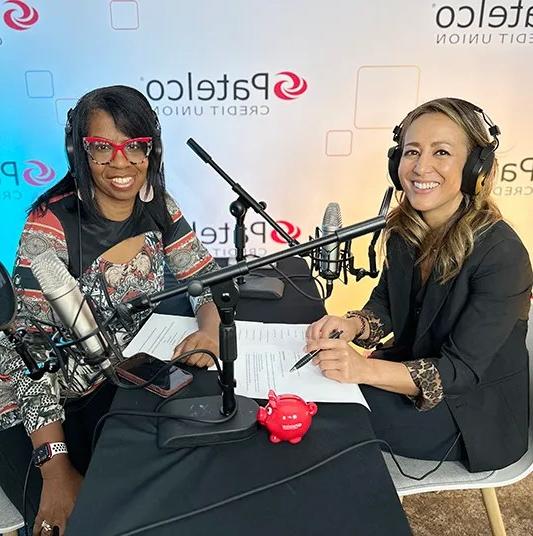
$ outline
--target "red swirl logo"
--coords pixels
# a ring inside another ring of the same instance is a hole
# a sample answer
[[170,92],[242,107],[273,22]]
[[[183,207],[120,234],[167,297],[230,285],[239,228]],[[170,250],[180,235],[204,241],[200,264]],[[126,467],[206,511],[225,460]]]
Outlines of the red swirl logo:
[[308,86],[306,80],[292,72],[284,71],[276,74],[287,78],[277,82],[274,86],[274,92],[277,97],[283,100],[292,100],[301,95],[306,91]]
[[7,10],[3,16],[6,25],[12,29],[19,31],[27,30],[37,22],[39,18],[39,15],[36,9],[28,5],[21,0],[7,0],[3,3],[15,5],[16,7]]
[[[278,220],[277,222],[286,232],[290,237],[296,240],[301,235],[301,231],[299,227],[295,225],[290,222],[283,220]],[[276,230],[271,230],[271,237],[273,241],[278,243],[285,244],[287,243],[285,239],[279,235]]]
[[[56,174],[54,170],[42,162],[37,160],[30,160],[26,162],[32,166],[27,168],[23,171],[23,177],[26,182],[27,183],[33,186],[42,186],[50,182],[55,178]],[[34,171],[38,171],[38,175],[34,175]]]

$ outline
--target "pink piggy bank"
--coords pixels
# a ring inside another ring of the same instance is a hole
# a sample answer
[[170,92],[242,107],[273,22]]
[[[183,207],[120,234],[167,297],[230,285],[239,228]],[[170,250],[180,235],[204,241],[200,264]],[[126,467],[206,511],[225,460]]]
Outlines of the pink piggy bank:
[[274,391],[270,390],[268,394],[269,403],[264,407],[259,407],[257,415],[258,422],[269,430],[270,434],[270,441],[277,444],[281,441],[288,441],[293,444],[299,443],[311,425],[312,418],[317,412],[317,405],[313,402],[306,403],[301,397],[291,394],[276,395]]

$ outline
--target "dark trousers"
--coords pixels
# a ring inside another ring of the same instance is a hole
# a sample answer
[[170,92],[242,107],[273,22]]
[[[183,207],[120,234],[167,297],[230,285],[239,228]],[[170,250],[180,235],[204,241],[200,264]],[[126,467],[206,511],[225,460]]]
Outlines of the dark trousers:
[[[108,411],[115,392],[115,387],[106,382],[95,391],[83,398],[67,404],[66,408],[66,417],[63,427],[70,460],[74,467],[83,475],[87,470],[91,456],[91,445],[93,434],[96,424],[101,416]],[[24,481],[33,450],[32,444],[21,424],[0,432],[0,485],[7,496],[19,511],[23,513],[23,497]],[[29,527],[33,527],[33,522],[39,507],[42,484],[40,470],[32,465],[29,476],[26,497],[26,521]]]
[[[428,411],[418,411],[406,396],[393,393],[369,386],[361,386],[362,391],[371,409],[370,419],[377,438],[387,441],[395,454],[407,457],[430,460],[441,460],[455,440],[459,430],[452,415],[444,400]],[[466,455],[462,438],[460,438],[446,459],[460,461],[465,459]]]

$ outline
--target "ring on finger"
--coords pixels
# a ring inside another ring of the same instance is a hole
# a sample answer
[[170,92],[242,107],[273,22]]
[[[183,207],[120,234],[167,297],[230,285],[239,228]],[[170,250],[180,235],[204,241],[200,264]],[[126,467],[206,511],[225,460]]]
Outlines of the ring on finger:
[[43,520],[41,524],[41,534],[45,534],[52,533],[53,529],[52,525],[48,522],[45,520]]

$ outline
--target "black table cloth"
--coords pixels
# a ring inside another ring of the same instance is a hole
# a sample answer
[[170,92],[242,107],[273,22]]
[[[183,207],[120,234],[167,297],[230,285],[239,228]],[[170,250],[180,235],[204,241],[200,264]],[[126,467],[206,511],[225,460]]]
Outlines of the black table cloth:
[[[112,417],[105,425],[68,526],[68,535],[204,535],[210,534],[247,536],[258,535],[397,535],[410,534],[410,529],[378,447],[375,443],[356,445],[375,439],[366,408],[356,404],[321,404],[308,433],[299,444],[271,444],[264,428],[250,439],[230,444],[172,450],[157,448],[157,423],[155,419],[118,416]],[[283,299],[278,301],[241,300],[238,317],[249,320],[301,323],[311,322],[324,314],[324,307],[299,295],[291,287],[287,287]],[[112,410],[124,408],[151,412],[162,399],[144,391],[118,391]],[[183,397],[215,394],[219,392],[215,373],[196,370],[193,383],[180,393]],[[289,259],[279,267],[290,273],[301,273],[307,268],[302,260]],[[297,284],[307,292],[317,294],[312,280],[297,279]]]

